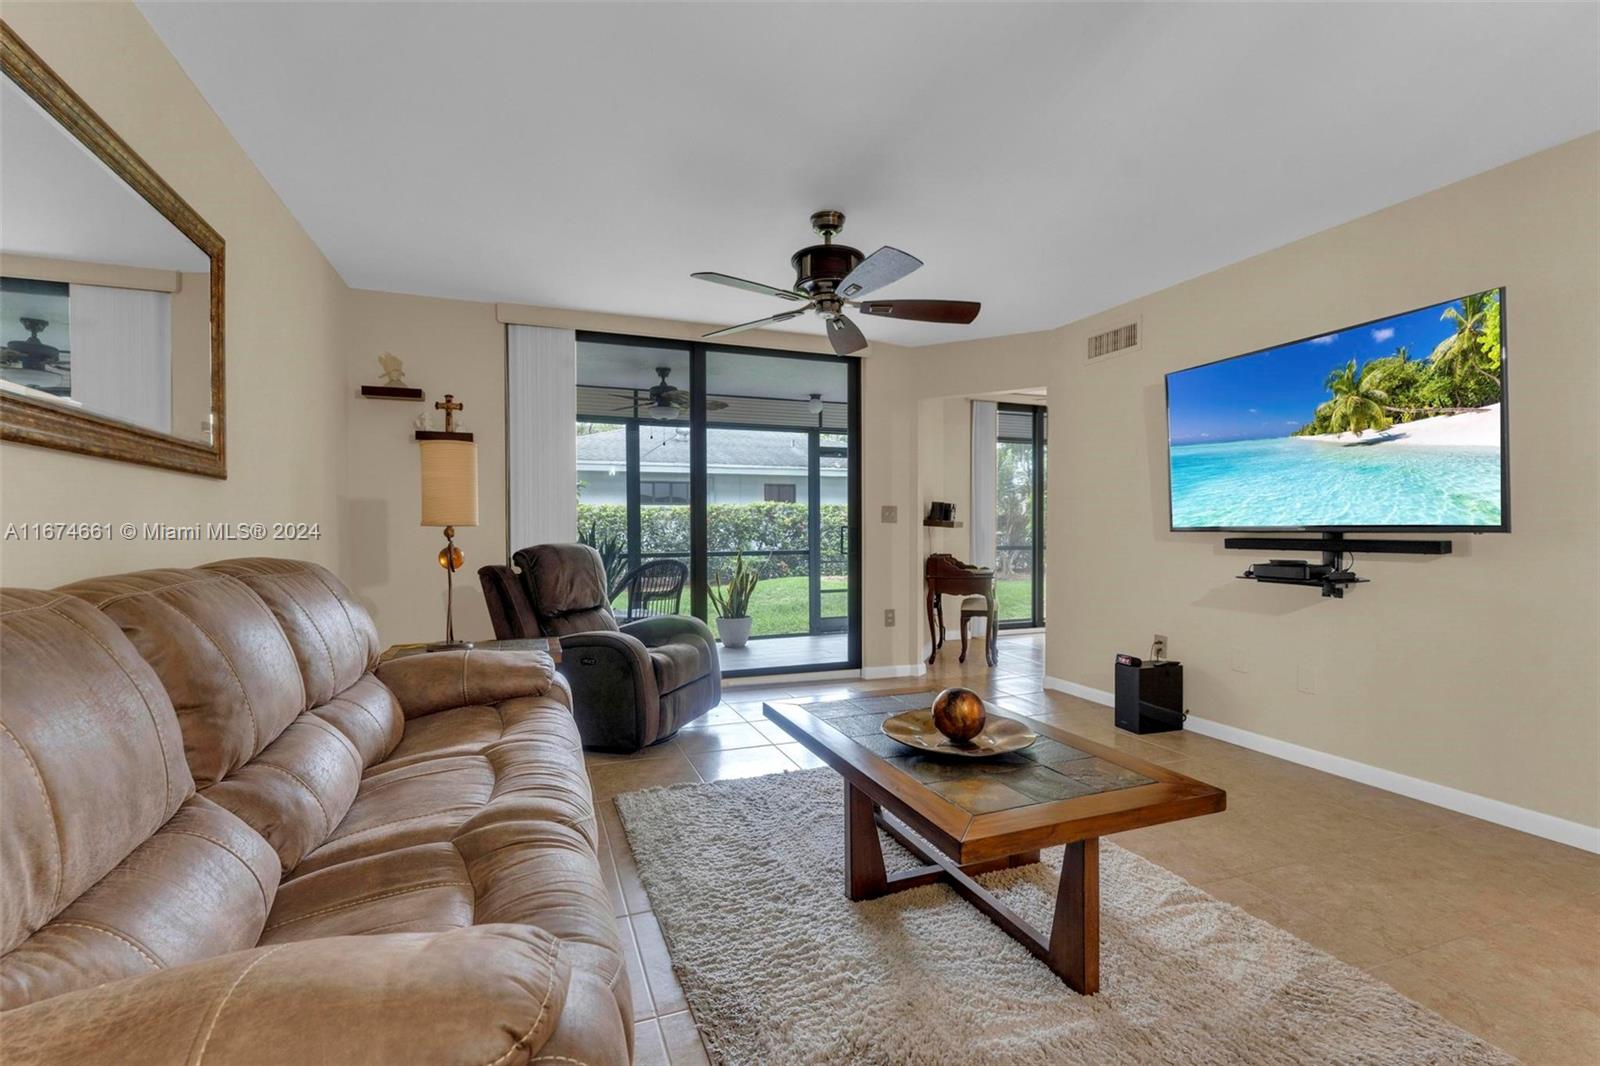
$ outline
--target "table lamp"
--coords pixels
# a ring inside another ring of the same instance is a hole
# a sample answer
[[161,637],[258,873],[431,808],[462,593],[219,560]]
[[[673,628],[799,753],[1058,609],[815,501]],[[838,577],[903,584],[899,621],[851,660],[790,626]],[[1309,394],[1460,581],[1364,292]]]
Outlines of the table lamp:
[[464,563],[464,554],[454,543],[455,527],[478,525],[478,488],[476,448],[472,433],[455,430],[454,415],[465,406],[454,401],[453,395],[446,394],[443,401],[433,405],[446,413],[444,431],[417,430],[415,436],[421,449],[421,526],[442,527],[447,544],[438,554],[439,565],[445,570],[447,585],[445,641],[428,646],[430,650],[448,650],[470,647],[471,643],[455,641],[453,630],[453,576]]

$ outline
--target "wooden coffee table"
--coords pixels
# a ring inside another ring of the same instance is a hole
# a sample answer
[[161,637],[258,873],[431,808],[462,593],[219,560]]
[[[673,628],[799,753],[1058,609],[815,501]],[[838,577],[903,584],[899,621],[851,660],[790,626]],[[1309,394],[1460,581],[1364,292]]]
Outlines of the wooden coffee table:
[[[842,776],[846,785],[846,887],[850,899],[859,901],[935,882],[946,882],[1080,993],[1098,992],[1099,922],[1098,841],[1103,835],[1225,810],[1223,790],[1032,719],[1025,721],[1041,738],[1029,749],[984,760],[922,754],[881,734],[881,722],[889,715],[930,704],[933,692],[894,694],[811,704],[765,703],[764,714]],[[1037,931],[974,880],[976,874],[1038,862],[1041,848],[1066,845],[1059,890],[1050,931]],[[927,866],[886,874],[878,833],[879,826]]]

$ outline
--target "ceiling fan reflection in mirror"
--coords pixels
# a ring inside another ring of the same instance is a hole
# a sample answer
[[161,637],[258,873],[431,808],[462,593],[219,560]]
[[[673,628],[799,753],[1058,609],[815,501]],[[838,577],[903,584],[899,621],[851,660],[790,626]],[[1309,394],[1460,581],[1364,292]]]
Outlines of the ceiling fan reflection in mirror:
[[703,334],[707,338],[726,336],[783,322],[811,311],[825,318],[829,340],[836,354],[848,355],[867,347],[867,339],[844,312],[849,307],[864,315],[953,324],[969,324],[976,318],[981,306],[979,302],[946,300],[915,300],[865,301],[856,299],[903,278],[923,265],[919,259],[889,245],[865,257],[857,248],[833,244],[833,238],[844,228],[844,213],[826,209],[810,216],[813,229],[823,237],[823,243],[802,248],[790,258],[797,277],[792,289],[784,289],[715,272],[696,272],[694,278],[772,296],[800,305],[772,316]]
[[[686,417],[691,403],[691,393],[671,385],[666,381],[671,371],[671,367],[656,367],[655,371],[661,380],[641,396],[642,390],[634,389],[634,399],[615,410],[649,417],[658,421],[668,421]],[[705,407],[708,411],[721,410],[729,406],[725,402],[707,398]]]

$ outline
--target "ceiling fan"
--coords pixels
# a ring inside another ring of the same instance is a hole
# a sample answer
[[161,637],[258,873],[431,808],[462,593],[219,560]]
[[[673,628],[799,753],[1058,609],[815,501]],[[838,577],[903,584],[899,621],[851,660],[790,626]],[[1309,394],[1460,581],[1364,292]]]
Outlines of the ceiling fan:
[[847,306],[867,315],[963,325],[973,321],[981,308],[980,302],[940,300],[863,301],[856,299],[902,278],[924,265],[918,258],[886,245],[868,257],[852,247],[831,243],[844,226],[844,213],[825,209],[811,215],[812,228],[823,237],[823,244],[804,247],[790,258],[797,275],[793,289],[784,289],[715,272],[696,272],[694,278],[773,296],[805,305],[775,315],[703,334],[707,338],[725,336],[786,321],[810,311],[825,317],[829,339],[836,354],[847,355],[867,347],[867,341],[857,326],[843,314]]
[[[671,367],[655,367],[655,372],[660,376],[661,381],[647,391],[648,403],[641,403],[638,390],[633,390],[635,399],[615,410],[636,413],[642,413],[658,421],[678,419],[688,412],[691,402],[691,395],[688,391],[669,385],[667,379],[671,371]],[[705,405],[707,410],[721,410],[729,406],[725,402],[708,398]]]

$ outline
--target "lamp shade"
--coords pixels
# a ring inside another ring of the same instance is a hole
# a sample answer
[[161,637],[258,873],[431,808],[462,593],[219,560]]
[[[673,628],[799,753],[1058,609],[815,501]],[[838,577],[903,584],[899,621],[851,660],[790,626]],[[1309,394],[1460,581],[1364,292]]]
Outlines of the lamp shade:
[[449,440],[424,440],[419,442],[421,450],[421,526],[476,526],[478,522],[478,485],[476,444],[471,441]]

